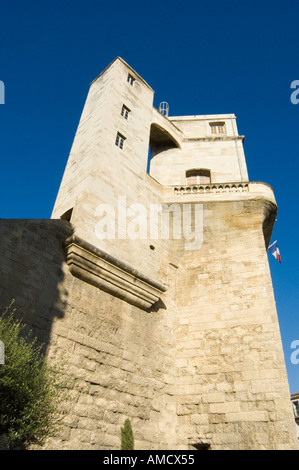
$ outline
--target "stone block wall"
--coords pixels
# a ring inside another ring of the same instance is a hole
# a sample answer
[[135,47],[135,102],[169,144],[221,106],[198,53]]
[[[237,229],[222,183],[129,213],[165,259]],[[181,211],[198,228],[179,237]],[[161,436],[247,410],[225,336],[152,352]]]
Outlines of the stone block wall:
[[191,449],[202,444],[209,444],[212,449],[297,449],[298,445],[291,404],[262,226],[270,204],[262,200],[204,202],[204,233],[202,249],[193,251],[185,249],[184,240],[168,240],[168,251],[160,245],[161,277],[168,287],[156,309],[145,311],[71,274],[65,255],[65,242],[73,233],[71,224],[63,220],[37,221],[0,221],[1,268],[0,272],[1,304],[5,307],[14,297],[17,313],[45,345],[45,351],[50,361],[65,363],[70,399],[66,404],[67,412],[60,434],[46,443],[47,449],[105,449],[118,450],[120,446],[120,428],[128,416],[131,420],[137,449]]
[[182,251],[178,285],[178,306],[176,320],[176,340],[177,352],[176,361],[178,380],[176,391],[177,411],[181,442],[209,443],[212,449],[288,449],[297,448],[297,440],[294,430],[294,421],[290,404],[290,397],[273,291],[262,228],[265,215],[276,208],[269,202],[257,199],[249,201],[204,203],[204,229],[203,246],[198,252]]
[[137,449],[159,449],[175,447],[176,407],[174,397],[175,371],[174,367],[175,359],[173,317],[170,308],[152,312],[144,311],[89,284],[72,275],[65,261],[64,242],[72,233],[71,224],[62,220],[29,221],[23,220],[0,220],[1,268],[0,272],[1,306],[5,307],[15,298],[16,314],[25,321],[45,345],[45,350],[50,361],[65,363],[70,399],[66,404],[67,412],[60,435],[46,443],[45,448],[54,449],[120,449],[120,428],[128,416],[131,420]]

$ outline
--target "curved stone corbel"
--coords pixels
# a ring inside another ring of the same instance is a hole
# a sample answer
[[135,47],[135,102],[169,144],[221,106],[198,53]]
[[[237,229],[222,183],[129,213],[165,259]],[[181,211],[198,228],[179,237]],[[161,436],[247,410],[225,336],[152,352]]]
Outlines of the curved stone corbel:
[[159,301],[161,294],[167,290],[167,287],[153,280],[139,272],[134,268],[92,245],[73,234],[72,236],[65,240],[66,261],[72,274],[76,277],[134,305],[144,310],[149,310],[155,303]]

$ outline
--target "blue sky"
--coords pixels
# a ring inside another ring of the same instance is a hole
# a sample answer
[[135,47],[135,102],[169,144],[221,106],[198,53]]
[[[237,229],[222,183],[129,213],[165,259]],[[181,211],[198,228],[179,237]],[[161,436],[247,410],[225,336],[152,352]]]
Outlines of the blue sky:
[[49,218],[50,216],[90,83],[116,56],[122,56],[155,90],[154,106],[158,107],[160,101],[168,101],[171,115],[235,113],[240,134],[245,134],[245,152],[250,180],[268,182],[274,189],[279,209],[272,240],[278,240],[282,258],[281,265],[269,254],[269,262],[272,275],[291,393],[299,391],[299,364],[291,364],[291,342],[299,339],[299,303],[297,234],[299,227],[297,216],[299,171],[298,152],[299,106],[291,103],[291,82],[299,79],[298,1],[215,0],[211,2],[199,0],[172,0],[132,1],[66,0],[38,1],[2,0],[0,7],[0,78],[5,84],[5,105],[0,105],[0,153],[1,157],[0,218]]

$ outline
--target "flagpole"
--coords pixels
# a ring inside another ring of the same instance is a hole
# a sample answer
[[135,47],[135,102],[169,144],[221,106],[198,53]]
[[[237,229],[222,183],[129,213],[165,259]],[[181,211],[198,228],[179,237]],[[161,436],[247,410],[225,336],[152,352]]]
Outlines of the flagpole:
[[278,240],[274,241],[271,245],[268,246],[268,251],[277,241]]

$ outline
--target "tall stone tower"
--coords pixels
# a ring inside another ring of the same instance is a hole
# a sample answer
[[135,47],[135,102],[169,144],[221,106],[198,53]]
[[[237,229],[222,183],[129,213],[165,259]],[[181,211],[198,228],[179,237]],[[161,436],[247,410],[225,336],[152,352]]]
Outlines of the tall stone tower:
[[[296,446],[296,438],[280,336],[266,251],[270,238],[277,208],[273,192],[268,184],[249,182],[243,147],[243,137],[238,135],[235,115],[216,115],[169,117],[153,107],[153,91],[144,80],[121,59],[117,58],[91,85],[53,213],[55,219],[71,213],[74,235],[67,246],[68,262],[75,275],[148,312],[126,313],[134,336],[139,327],[147,339],[160,338],[143,371],[142,386],[146,385],[154,406],[148,416],[148,430],[159,429],[162,443],[179,448],[206,445],[216,448],[286,448]],[[146,356],[145,351],[131,345],[137,363]],[[105,217],[106,229],[97,232],[98,217]],[[146,172],[149,146],[151,151],[150,176]],[[128,354],[128,344],[122,341],[123,354]],[[125,230],[135,221],[135,231]],[[159,379],[158,391],[152,383]],[[161,219],[152,219],[158,212]],[[87,251],[86,242],[93,244]],[[107,207],[105,214],[98,209]]]
[[[120,449],[120,428],[127,417],[131,420],[137,449],[297,449],[298,445],[267,255],[267,251],[277,210],[273,189],[267,183],[249,182],[243,146],[243,136],[238,135],[235,114],[169,117],[153,107],[153,90],[122,58],[116,58],[91,84],[49,224],[30,221],[22,232],[23,246],[32,250],[43,269],[39,271],[40,279],[50,278],[57,287],[55,300],[46,289],[31,292],[41,311],[53,316],[48,330],[48,355],[56,360],[63,357],[67,364],[72,399],[61,435],[47,443],[48,448],[73,449]],[[47,239],[46,256],[30,245],[33,230],[36,238]],[[149,154],[151,169],[147,173]]]

